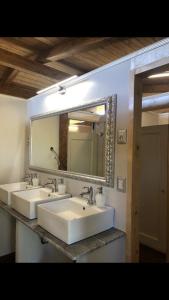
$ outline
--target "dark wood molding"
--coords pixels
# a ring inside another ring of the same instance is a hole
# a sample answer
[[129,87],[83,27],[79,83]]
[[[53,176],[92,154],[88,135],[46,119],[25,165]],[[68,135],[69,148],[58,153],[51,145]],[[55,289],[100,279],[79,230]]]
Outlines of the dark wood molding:
[[60,164],[59,169],[67,171],[67,155],[68,131],[68,122],[69,122],[68,118],[68,114],[66,113],[64,114],[60,114],[59,119],[59,158]]

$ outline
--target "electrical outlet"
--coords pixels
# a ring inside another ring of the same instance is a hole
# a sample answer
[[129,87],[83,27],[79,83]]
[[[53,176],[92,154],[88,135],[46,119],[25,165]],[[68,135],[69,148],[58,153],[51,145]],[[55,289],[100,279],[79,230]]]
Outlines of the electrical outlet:
[[124,193],[126,192],[126,178],[121,177],[117,177],[117,190]]

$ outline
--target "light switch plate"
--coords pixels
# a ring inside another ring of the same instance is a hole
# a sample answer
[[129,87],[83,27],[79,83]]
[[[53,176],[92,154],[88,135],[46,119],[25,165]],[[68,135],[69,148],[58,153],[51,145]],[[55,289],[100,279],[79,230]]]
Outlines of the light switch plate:
[[120,144],[126,144],[127,142],[127,129],[126,128],[124,129],[119,129],[117,132],[117,143]]
[[126,178],[121,177],[117,177],[117,190],[124,193],[126,192]]

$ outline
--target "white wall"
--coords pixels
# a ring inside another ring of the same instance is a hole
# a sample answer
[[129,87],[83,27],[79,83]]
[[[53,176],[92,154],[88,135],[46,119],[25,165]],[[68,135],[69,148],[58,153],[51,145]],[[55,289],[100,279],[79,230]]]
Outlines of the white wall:
[[25,136],[26,114],[26,100],[10,96],[2,95],[0,93],[0,184],[13,182],[20,181],[24,174],[25,150]]
[[[92,75],[87,80],[68,88],[65,95],[60,95],[55,93],[48,95],[39,95],[27,101],[28,113],[28,117],[40,114],[43,114],[55,111],[60,111],[64,109],[75,107],[84,104],[88,103],[99,98],[108,96],[113,94],[117,94],[117,122],[116,124],[117,128],[126,128],[128,125],[128,114],[129,88],[129,79],[130,61],[127,61],[111,67],[107,69]],[[104,188],[107,200],[107,204],[112,205],[115,209],[116,213],[115,220],[115,226],[122,230],[126,230],[126,193],[118,192],[116,188],[116,180],[117,176],[127,177],[127,145],[116,145],[115,162],[115,188]],[[69,191],[74,195],[79,195],[83,186],[90,183],[69,179],[66,179],[66,183]]]

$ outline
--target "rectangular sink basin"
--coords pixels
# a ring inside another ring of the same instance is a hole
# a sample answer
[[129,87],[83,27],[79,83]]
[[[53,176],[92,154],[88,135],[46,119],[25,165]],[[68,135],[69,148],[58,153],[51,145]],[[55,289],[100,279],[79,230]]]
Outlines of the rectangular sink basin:
[[29,186],[27,182],[19,182],[15,183],[12,183],[0,185],[0,200],[6,204],[9,205],[11,205],[11,193],[15,191],[19,191],[28,189],[32,189],[36,188],[30,185]]
[[17,192],[12,193],[11,198],[11,207],[26,217],[30,219],[34,219],[37,218],[37,205],[42,203],[59,200],[71,197],[71,195],[70,194],[66,194],[60,195],[56,192],[57,193],[51,193],[51,190],[48,188],[37,188],[39,189],[35,189]]
[[99,208],[94,205],[88,205],[85,200],[79,197],[71,197],[73,198],[66,199],[59,202],[56,201],[49,203],[38,205],[38,224],[52,234],[63,241],[68,244],[72,244],[73,243],[94,235],[106,230],[114,226],[114,207],[109,207]]

